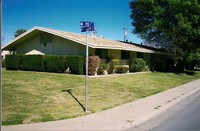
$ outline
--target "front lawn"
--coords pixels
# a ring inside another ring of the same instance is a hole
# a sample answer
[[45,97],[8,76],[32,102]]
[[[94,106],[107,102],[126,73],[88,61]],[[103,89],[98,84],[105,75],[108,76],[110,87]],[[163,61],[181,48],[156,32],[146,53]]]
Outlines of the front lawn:
[[[2,70],[2,125],[9,125],[27,123],[31,123],[49,121],[65,119],[81,116],[87,114],[83,112],[83,109],[75,100],[70,94],[66,92],[61,91],[72,87],[72,95],[84,105],[85,95],[85,78],[82,76],[59,74],[36,72],[14,71],[10,71]],[[191,75],[182,74],[180,75],[172,73],[160,73],[158,72],[154,73],[140,74],[126,75],[103,77],[89,78],[89,101],[88,106],[89,113],[97,112],[103,110],[125,103],[149,96],[174,87],[193,80],[200,78],[200,71],[196,71],[195,74]]]

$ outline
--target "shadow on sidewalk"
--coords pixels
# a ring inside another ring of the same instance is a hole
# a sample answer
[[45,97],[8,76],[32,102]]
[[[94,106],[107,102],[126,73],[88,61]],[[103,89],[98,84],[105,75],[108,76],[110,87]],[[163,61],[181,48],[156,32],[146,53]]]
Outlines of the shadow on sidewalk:
[[85,108],[77,98],[73,95],[71,91],[72,91],[71,87],[70,89],[64,90],[61,91],[63,92],[67,92],[73,97],[71,98],[75,98],[74,99],[83,109],[85,112]]

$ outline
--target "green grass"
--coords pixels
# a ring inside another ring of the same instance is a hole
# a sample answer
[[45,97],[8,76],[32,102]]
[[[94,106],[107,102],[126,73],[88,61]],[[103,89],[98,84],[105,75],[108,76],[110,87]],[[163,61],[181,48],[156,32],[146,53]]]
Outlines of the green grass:
[[[81,106],[66,92],[61,91],[68,88],[73,88],[72,93],[84,106],[85,86],[85,81],[84,77],[80,76],[60,74],[46,73],[35,72],[15,71],[10,71],[2,70],[2,125],[10,125],[26,123],[30,123],[41,122],[65,119],[81,116],[86,114],[83,110]],[[200,71],[196,71],[194,75],[189,75],[183,74],[179,75],[172,73],[152,73],[132,75],[125,75],[95,78],[89,78],[89,104],[88,110],[91,111],[90,113],[96,112],[110,108],[125,103],[149,96],[174,87],[193,80],[200,78]]]

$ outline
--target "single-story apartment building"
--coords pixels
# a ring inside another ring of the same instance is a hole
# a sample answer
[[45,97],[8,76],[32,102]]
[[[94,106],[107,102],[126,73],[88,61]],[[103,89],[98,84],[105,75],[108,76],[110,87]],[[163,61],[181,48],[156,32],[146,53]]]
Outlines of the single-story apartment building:
[[[40,27],[34,27],[17,37],[7,44],[3,46],[2,50],[8,50],[16,54],[31,54],[58,55],[78,55],[85,56],[86,54],[86,36],[81,34],[77,34],[63,31],[46,28]],[[120,59],[120,64],[124,65],[128,65],[130,59],[133,58],[142,58],[148,62],[152,60],[160,61],[160,62],[164,60],[166,56],[165,54],[159,51],[147,48],[145,48],[142,46],[138,46],[134,44],[123,42],[97,37],[92,36],[88,36],[89,55],[95,55],[99,56],[102,60],[102,62],[105,62],[107,58],[111,57],[116,59]]]

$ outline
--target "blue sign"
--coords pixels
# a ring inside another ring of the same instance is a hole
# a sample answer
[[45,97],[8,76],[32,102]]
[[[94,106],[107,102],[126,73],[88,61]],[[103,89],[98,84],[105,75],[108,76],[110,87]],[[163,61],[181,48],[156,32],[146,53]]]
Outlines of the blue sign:
[[94,31],[94,22],[81,21],[80,24],[81,28],[81,32],[92,31]]

